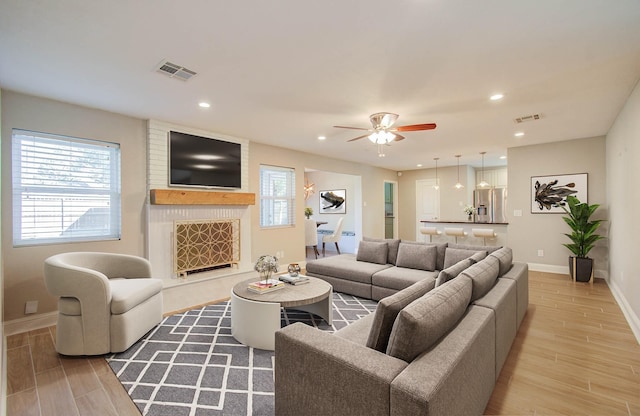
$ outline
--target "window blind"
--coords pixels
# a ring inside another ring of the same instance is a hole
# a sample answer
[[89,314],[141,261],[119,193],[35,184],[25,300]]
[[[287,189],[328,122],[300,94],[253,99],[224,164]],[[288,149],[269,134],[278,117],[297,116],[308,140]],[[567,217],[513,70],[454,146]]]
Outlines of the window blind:
[[260,165],[260,224],[263,228],[267,227],[290,226],[295,225],[295,171],[291,168],[278,167],[265,165]]
[[14,246],[45,244],[79,241],[119,239],[121,235],[120,149],[119,144],[14,129],[12,133],[13,234]]

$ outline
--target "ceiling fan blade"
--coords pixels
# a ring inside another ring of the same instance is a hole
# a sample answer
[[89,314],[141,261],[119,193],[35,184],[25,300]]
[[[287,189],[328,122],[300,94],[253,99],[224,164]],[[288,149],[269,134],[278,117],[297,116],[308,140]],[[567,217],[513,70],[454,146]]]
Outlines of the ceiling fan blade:
[[405,138],[405,137],[396,133],[394,133],[395,137],[393,141],[397,141],[404,140]]
[[367,134],[365,135],[359,136],[355,138],[348,140],[348,142],[349,142],[361,139],[369,136],[369,134]]
[[351,129],[356,130],[361,130],[370,131],[370,129],[357,127],[343,126],[332,126],[335,128]]
[[428,123],[424,124],[418,124],[412,125],[400,126],[395,129],[397,131],[416,131],[427,130],[431,130],[436,128],[436,124],[434,123]]

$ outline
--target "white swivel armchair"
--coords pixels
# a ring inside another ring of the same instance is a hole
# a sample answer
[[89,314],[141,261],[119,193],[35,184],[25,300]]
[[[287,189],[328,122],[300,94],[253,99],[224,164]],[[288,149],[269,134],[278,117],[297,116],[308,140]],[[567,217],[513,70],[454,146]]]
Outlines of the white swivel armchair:
[[338,221],[337,225],[333,233],[329,235],[324,235],[322,239],[322,249],[323,257],[325,254],[325,243],[329,243],[334,242],[338,253],[341,254],[338,243],[340,241],[342,233],[344,217],[340,217]]
[[144,258],[122,254],[91,252],[70,252],[52,256],[45,260],[44,269],[45,284],[51,294],[59,297],[56,335],[56,351],[65,355],[98,355],[113,352],[121,352],[127,349],[162,320],[163,307],[162,296],[162,282],[158,279],[151,278],[151,264]]
[[315,258],[317,259],[319,254],[317,246],[318,242],[317,225],[315,221],[311,219],[305,219],[305,252],[307,247],[312,247],[314,250]]

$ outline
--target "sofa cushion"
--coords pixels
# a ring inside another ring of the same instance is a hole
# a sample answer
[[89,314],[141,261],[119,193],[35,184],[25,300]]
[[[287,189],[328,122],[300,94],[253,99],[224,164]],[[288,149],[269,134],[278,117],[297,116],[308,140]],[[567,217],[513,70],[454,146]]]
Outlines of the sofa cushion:
[[469,304],[472,292],[472,283],[467,279],[458,278],[450,281],[430,291],[401,310],[396,319],[392,329],[386,353],[394,357],[410,362],[433,345],[444,335],[452,329],[464,314]]
[[[355,254],[341,254],[341,255],[326,257],[308,261],[306,264],[306,271],[308,275],[322,278],[327,277],[331,277],[338,280],[361,283],[371,285],[373,275],[377,272],[392,267],[390,264],[379,264],[362,261],[357,261]],[[341,290],[345,291],[343,287]]]
[[501,246],[487,246],[475,245],[453,244],[449,244],[448,247],[460,249],[472,250],[477,251],[485,251],[489,253],[491,253],[503,247]]
[[438,271],[429,271],[393,266],[374,273],[371,279],[371,283],[373,286],[393,289],[397,291],[407,288],[413,284],[425,279],[431,280],[435,284],[435,280],[438,275]]
[[388,246],[386,242],[360,241],[356,260],[372,263],[381,264],[386,264],[388,259]]
[[401,240],[401,243],[412,244],[431,246],[435,246],[437,251],[436,262],[436,270],[442,270],[445,268],[444,265],[445,251],[449,243],[427,243],[415,241],[407,240]]
[[377,239],[366,237],[363,238],[364,241],[381,242],[386,242],[388,247],[388,258],[387,263],[394,265],[396,265],[396,261],[400,239]]
[[426,279],[418,282],[390,296],[383,298],[378,304],[374,314],[374,318],[367,341],[366,346],[382,352],[386,351],[389,339],[394,323],[399,312],[405,307],[435,287],[432,279]]
[[475,301],[485,295],[494,285],[498,276],[499,270],[499,260],[495,257],[488,257],[483,260],[471,266],[462,272],[461,275],[470,278],[472,281],[472,297],[471,301]]
[[399,246],[396,266],[421,270],[434,271],[436,267],[436,258],[437,252],[436,247],[422,244],[408,244],[400,242]]
[[513,260],[512,249],[509,247],[504,247],[491,253],[490,256],[496,257],[499,262],[499,276],[502,276],[508,272],[512,266]]
[[463,271],[475,263],[471,258],[466,258],[451,266],[439,272],[437,279],[436,277],[435,287],[437,287],[456,277]]
[[163,284],[160,279],[154,278],[130,278],[128,279],[109,279],[109,283],[111,290],[112,297],[111,302],[111,312],[113,315],[122,314],[137,306],[152,297],[161,292]]
[[479,260],[487,256],[487,251],[482,251],[451,248],[447,247],[445,253],[444,269],[448,268],[454,265],[460,261],[471,257],[477,255],[472,261],[476,262],[479,257]]

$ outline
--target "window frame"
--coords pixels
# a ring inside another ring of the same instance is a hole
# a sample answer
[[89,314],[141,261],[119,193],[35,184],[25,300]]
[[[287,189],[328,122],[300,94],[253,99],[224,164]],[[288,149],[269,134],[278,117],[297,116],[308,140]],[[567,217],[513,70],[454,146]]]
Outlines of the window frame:
[[[294,227],[296,223],[295,216],[295,209],[296,205],[295,194],[295,187],[296,181],[294,168],[275,166],[271,165],[261,164],[260,167],[259,182],[260,218],[259,220],[261,229],[270,229],[288,227]],[[276,176],[284,174],[285,174],[284,183],[285,189],[283,194],[274,190]],[[285,222],[281,221],[273,221],[276,215],[286,215]],[[265,192],[265,180],[269,180],[269,192]],[[285,205],[279,209],[276,209],[276,204]]]
[[[111,142],[17,129],[12,129],[11,149],[12,171],[12,220],[13,226],[12,239],[14,247],[19,247],[97,241],[120,240],[122,235],[121,200],[121,157],[120,144]],[[51,201],[58,201],[56,208]],[[45,218],[51,219],[52,226]]]

